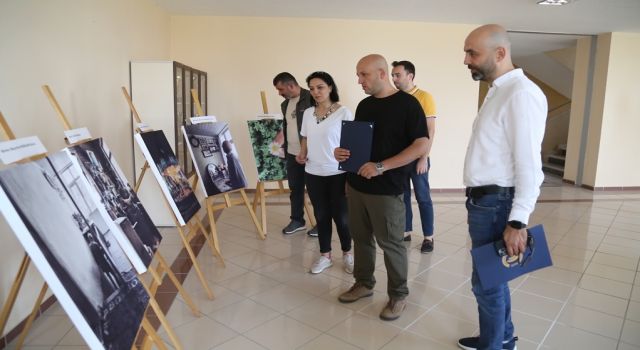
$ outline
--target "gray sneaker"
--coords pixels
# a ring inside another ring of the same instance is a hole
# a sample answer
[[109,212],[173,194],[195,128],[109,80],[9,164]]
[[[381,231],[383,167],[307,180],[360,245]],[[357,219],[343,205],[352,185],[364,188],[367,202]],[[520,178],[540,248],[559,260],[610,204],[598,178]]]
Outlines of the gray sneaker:
[[307,231],[307,235],[311,236],[312,237],[318,237],[318,232],[317,225],[310,229],[311,230]]
[[373,294],[373,289],[370,289],[358,282],[356,282],[349,290],[341,294],[338,298],[339,301],[343,303],[351,303],[356,301],[362,298],[372,296]]
[[403,299],[390,299],[386,306],[384,307],[379,316],[383,320],[390,321],[395,320],[399,318],[406,307],[407,302]]
[[304,230],[306,228],[305,223],[296,220],[292,220],[282,231],[283,234],[287,235],[292,234],[296,232]]

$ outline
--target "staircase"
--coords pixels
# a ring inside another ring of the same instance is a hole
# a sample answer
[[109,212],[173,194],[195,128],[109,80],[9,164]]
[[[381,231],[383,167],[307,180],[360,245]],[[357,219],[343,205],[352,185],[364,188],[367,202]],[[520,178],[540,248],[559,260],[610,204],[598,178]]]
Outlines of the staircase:
[[543,163],[542,169],[544,173],[557,175],[561,177],[564,175],[564,170],[566,155],[566,144],[561,144],[556,147],[553,154],[548,155],[547,162]]

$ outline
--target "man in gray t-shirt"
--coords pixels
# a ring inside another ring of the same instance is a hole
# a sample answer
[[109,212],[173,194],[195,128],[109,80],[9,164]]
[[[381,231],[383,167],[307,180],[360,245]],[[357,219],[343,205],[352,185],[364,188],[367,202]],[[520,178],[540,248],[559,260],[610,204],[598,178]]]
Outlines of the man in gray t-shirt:
[[[279,95],[286,99],[281,104],[283,116],[283,124],[285,140],[284,145],[289,187],[291,191],[290,195],[291,213],[290,217],[291,221],[282,231],[285,235],[294,233],[305,229],[304,209],[305,173],[305,166],[297,163],[295,159],[300,151],[300,131],[304,110],[312,106],[312,99],[309,91],[300,87],[294,77],[289,72],[281,72],[273,80],[273,85],[278,91]],[[307,232],[310,236],[317,236],[317,228],[315,227]]]

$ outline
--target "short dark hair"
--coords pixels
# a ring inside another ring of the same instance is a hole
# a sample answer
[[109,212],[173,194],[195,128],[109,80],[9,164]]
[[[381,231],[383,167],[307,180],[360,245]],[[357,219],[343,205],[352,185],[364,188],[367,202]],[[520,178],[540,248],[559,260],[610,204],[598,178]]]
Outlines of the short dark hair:
[[291,82],[295,85],[297,86],[298,84],[294,76],[291,74],[287,72],[281,72],[275,76],[273,80],[273,84],[274,86],[278,84],[279,83],[287,83]]
[[[332,88],[331,93],[330,91],[329,97],[330,101],[335,103],[339,101],[338,89],[331,75],[325,72],[321,71],[317,71],[310,74],[306,79],[307,86],[311,80],[316,78],[321,80],[325,82],[328,86]],[[314,103],[315,105],[315,100]]]
[[413,75],[415,79],[415,66],[411,62],[404,60],[400,61],[393,61],[392,64],[393,67],[402,66],[407,73],[413,74]]

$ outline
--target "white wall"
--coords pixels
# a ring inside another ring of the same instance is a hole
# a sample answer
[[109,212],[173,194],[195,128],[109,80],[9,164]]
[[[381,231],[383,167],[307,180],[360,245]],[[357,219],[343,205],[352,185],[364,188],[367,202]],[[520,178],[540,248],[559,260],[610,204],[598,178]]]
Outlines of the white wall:
[[640,159],[635,152],[640,148],[640,138],[638,134],[640,130],[640,90],[639,86],[640,74],[637,64],[640,53],[640,33],[617,33],[610,34],[610,48],[608,60],[606,79],[606,90],[603,103],[601,128],[597,165],[594,187],[635,187],[640,186]]
[[569,128],[567,139],[567,149],[565,166],[563,178],[575,183],[580,171],[579,166],[580,148],[582,137],[582,131],[585,120],[584,115],[586,109],[586,105],[591,97],[587,95],[590,53],[591,47],[591,37],[577,39],[574,69],[574,75],[572,93],[571,99],[572,99]]
[[[111,0],[107,1],[89,0],[62,0],[48,1],[26,0],[4,0],[0,4],[0,108],[17,137],[37,135],[51,152],[63,147],[63,129],[40,86],[49,84],[73,127],[87,126],[94,137],[103,136],[131,181],[132,172],[132,146],[128,108],[119,87],[129,85],[129,59],[169,59],[169,16],[150,0]],[[0,219],[0,302],[4,303],[24,252],[4,220]],[[31,267],[13,313],[6,328],[10,330],[26,317],[39,291],[42,282],[35,268]]]
[[390,61],[408,59],[416,65],[416,82],[418,86],[432,93],[437,105],[437,129],[432,154],[432,168],[430,179],[432,188],[462,188],[462,172],[464,157],[472,123],[477,111],[478,84],[472,81],[467,69],[463,64],[463,46],[465,37],[475,26],[469,25],[353,20],[276,18],[236,17],[199,17],[175,16],[171,19],[171,58],[208,73],[208,112],[223,121],[228,121],[251,187],[255,186],[257,174],[248,136],[246,121],[261,113],[260,90],[266,90],[270,112],[279,112],[281,100],[272,84],[273,76],[282,71],[290,71],[304,87],[306,76],[315,70],[325,70],[333,76],[339,89],[342,103],[353,110],[365,95],[357,82],[354,66],[362,56],[371,53],[381,53]]

